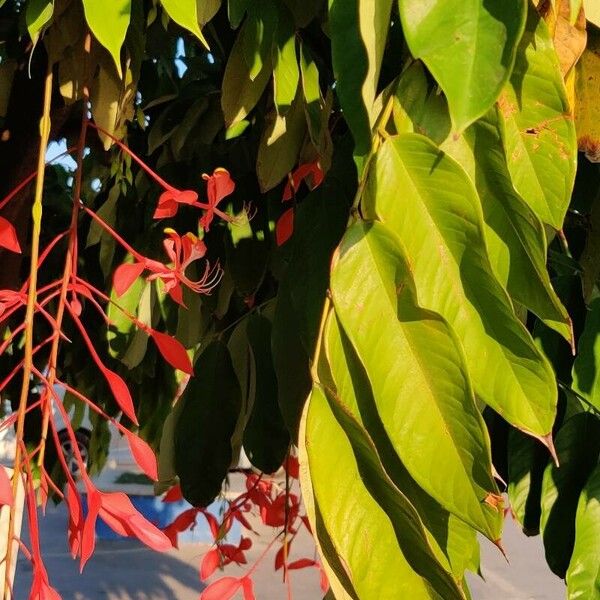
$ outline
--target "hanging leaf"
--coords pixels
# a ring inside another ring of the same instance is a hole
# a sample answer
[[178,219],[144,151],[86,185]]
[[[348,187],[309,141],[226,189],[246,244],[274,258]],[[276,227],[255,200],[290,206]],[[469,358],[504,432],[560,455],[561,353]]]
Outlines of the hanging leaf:
[[132,398],[128,387],[124,380],[116,373],[105,367],[100,369],[101,370],[109,385],[113,395],[118,405],[126,416],[136,425],[139,424],[136,416]]
[[21,250],[15,228],[6,218],[0,216],[0,246],[16,253],[21,253]]
[[244,46],[245,32],[247,27],[246,22],[239,32],[228,59],[223,78],[221,102],[226,125],[230,127],[243,120],[255,106],[263,93],[271,75],[271,61],[270,54],[265,57],[265,61],[260,72],[252,79],[250,75],[250,70],[244,56]]
[[266,124],[258,149],[256,169],[260,186],[263,193],[271,189],[281,182],[284,177],[290,172],[298,161],[298,157],[304,138],[306,127],[301,96],[298,92],[292,106],[285,116],[278,115],[275,107],[267,117]]
[[256,378],[255,399],[245,429],[243,437],[243,445],[247,455],[253,465],[263,472],[268,473],[273,473],[279,469],[283,463],[289,447],[290,437],[283,420],[277,399],[277,381],[272,361],[271,346],[271,324],[267,318],[261,315],[252,314],[248,319],[247,328],[248,341],[252,358],[255,364]]
[[202,600],[228,600],[236,594],[242,585],[242,580],[234,577],[223,577],[208,585],[202,592],[200,598]]
[[461,167],[426,139],[415,134],[405,134],[388,139],[376,155],[375,168],[371,171],[362,205],[365,215],[383,221],[402,241],[411,264],[420,305],[439,312],[457,334],[466,354],[467,365],[477,395],[516,427],[540,437],[547,435],[551,430],[555,415],[557,391],[551,366],[535,346],[530,335],[514,313],[510,299],[493,274],[487,253],[480,203],[472,184]]
[[[305,485],[310,485],[321,514],[323,527],[331,538],[335,555],[323,554],[326,560],[341,561],[357,596],[347,589],[348,596],[368,599],[387,596],[397,598],[462,598],[451,578],[441,570],[437,570],[435,581],[422,578],[418,573],[433,573],[435,562],[426,541],[419,518],[410,504],[384,475],[371,442],[352,418],[341,410],[336,410],[336,401],[320,387],[314,386],[303,415],[299,441],[301,448],[300,461],[311,477],[302,477],[303,492],[307,494]],[[364,542],[358,546],[352,542],[355,535],[360,535]],[[311,527],[318,532],[320,524],[313,517]],[[368,489],[367,484],[376,486],[374,492]]]
[[153,481],[158,481],[158,470],[156,458],[153,450],[147,443],[138,436],[126,429],[124,432],[131,450],[132,456],[142,471]]
[[577,150],[574,126],[556,53],[546,25],[532,5],[529,11],[526,29],[520,42],[513,72],[499,99],[498,106],[499,122],[510,174],[515,189],[541,220],[556,229],[561,229],[574,183]]
[[560,466],[550,465],[546,468],[543,479],[541,505],[541,526],[547,562],[551,570],[560,577],[564,577],[571,559],[575,537],[575,513],[580,495],[588,478],[597,465],[600,451],[600,419],[593,413],[579,413],[568,419],[561,428],[556,438],[556,449]]
[[278,13],[273,0],[255,0],[248,5],[247,12],[248,16],[243,31],[244,58],[249,70],[250,81],[254,81],[267,61],[271,65],[271,54],[273,43],[273,37],[277,27]]
[[[498,493],[491,474],[491,459],[481,418],[476,406],[460,348],[453,333],[440,316],[418,308],[414,286],[406,260],[393,237],[382,224],[357,225],[348,230],[333,260],[331,282],[331,291],[336,313],[367,372],[381,421],[401,461],[420,486],[443,506],[495,541],[500,537],[501,513],[485,505],[484,501]],[[444,473],[443,481],[435,482],[425,475],[428,464],[438,464]],[[429,439],[435,439],[437,444],[427,444]],[[436,375],[443,372],[443,379]]]
[[428,540],[437,559],[444,568],[454,574],[456,578],[461,578],[467,568],[477,573],[479,561],[479,549],[475,530],[446,510],[422,489],[410,475],[400,460],[380,418],[367,375],[348,339],[341,329],[332,311],[325,326],[323,347],[328,365],[324,360],[319,362],[319,376],[326,386],[334,385],[336,399],[370,435],[387,475],[416,509],[423,523]]
[[296,54],[296,33],[293,21],[286,10],[280,9],[278,22],[273,45],[273,65],[274,99],[278,114],[282,116],[286,115],[292,104],[296,95],[299,79],[299,69]]
[[371,146],[371,130],[377,117],[374,107],[381,65],[389,24],[392,0],[382,0],[375,2],[368,0],[329,0],[329,29],[331,37],[333,68],[337,84],[337,94],[355,142],[355,156],[362,156],[367,154]]
[[95,38],[109,51],[115,63],[119,76],[122,77],[121,54],[121,48],[124,43],[131,16],[131,0],[113,0],[107,3],[100,0],[83,0],[85,16],[88,25]]
[[175,338],[164,333],[153,330],[150,330],[149,332],[164,359],[172,366],[177,369],[190,375],[194,374],[192,365],[188,355],[182,344]]
[[175,465],[184,497],[195,506],[208,506],[219,493],[232,460],[232,450],[231,441],[236,425],[241,406],[240,387],[234,372],[227,347],[219,342],[211,342],[197,359],[197,369],[203,376],[191,378],[179,402],[183,404],[175,429]]
[[583,489],[579,498],[576,515],[576,524],[575,542],[572,557],[567,571],[566,578],[569,600],[592,598],[598,595],[600,588],[599,584],[598,559],[600,555],[600,466],[596,466]]
[[497,99],[513,68],[517,46],[524,30],[527,3],[523,0],[512,0],[503,3],[501,9],[483,0],[433,0],[425,5],[419,0],[399,0],[399,7],[404,34],[412,55],[423,60],[447,96],[454,130],[459,133],[474,121],[488,111]]
[[209,46],[200,29],[199,22],[198,7],[197,0],[160,0],[163,7],[173,21],[185,29],[193,33],[208,50]]
[[579,394],[600,411],[600,298],[596,298],[590,305],[586,318],[584,331],[579,339],[576,358],[572,368],[573,390]]
[[463,166],[476,186],[482,205],[490,261],[495,275],[514,300],[528,308],[568,341],[572,340],[571,320],[552,287],[546,265],[546,238],[542,223],[515,192],[509,175],[494,111],[490,111],[469,128],[458,143],[444,143],[443,148]]

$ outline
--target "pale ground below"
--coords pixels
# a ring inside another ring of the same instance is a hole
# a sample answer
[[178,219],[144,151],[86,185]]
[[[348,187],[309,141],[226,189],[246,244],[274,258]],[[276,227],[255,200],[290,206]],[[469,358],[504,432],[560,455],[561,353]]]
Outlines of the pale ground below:
[[[157,554],[131,541],[98,541],[96,552],[81,577],[75,564],[66,551],[66,514],[62,506],[57,508],[49,508],[46,518],[42,520],[42,544],[50,579],[65,600],[198,600],[201,585],[198,575],[199,559],[208,546],[203,544],[187,544],[166,554]],[[564,584],[549,571],[544,561],[540,538],[525,538],[509,520],[507,524],[503,542],[511,563],[507,563],[493,545],[484,542],[482,550],[483,571],[487,582],[475,577],[470,578],[473,600],[559,600],[565,598]],[[281,585],[281,574],[273,572],[273,558],[270,554],[254,575],[257,600],[277,600],[286,598],[285,588]],[[292,573],[294,600],[319,600],[321,597],[316,569]],[[29,563],[21,557],[18,563],[16,600],[27,600],[31,571]],[[248,557],[250,565],[261,553],[269,538],[267,530],[264,536],[257,539]],[[296,544],[295,551],[303,556],[313,556],[310,540],[307,536]],[[242,570],[231,569],[228,574],[242,574]]]

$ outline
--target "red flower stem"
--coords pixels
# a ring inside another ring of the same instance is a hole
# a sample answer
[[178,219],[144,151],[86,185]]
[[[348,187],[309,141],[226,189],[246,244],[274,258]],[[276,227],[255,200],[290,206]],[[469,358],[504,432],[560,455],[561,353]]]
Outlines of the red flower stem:
[[168,183],[163,179],[142,160],[124,144],[113,135],[95,123],[90,122],[89,125],[108,137],[122,150],[127,154],[145,171],[158,183],[167,191],[178,193],[179,190]]
[[139,253],[132,247],[112,228],[98,216],[95,212],[84,206],[83,205],[83,210],[117,241],[133,256],[140,262],[143,262],[147,259]]
[[[83,106],[80,133],[77,148],[77,155],[76,160],[77,166],[73,188],[71,220],[69,230],[69,241],[65,259],[59,300],[56,315],[56,331],[61,331],[69,283],[77,268],[78,225],[79,209],[82,184],[83,162],[88,120],[87,106],[89,99],[89,88],[84,80],[83,91]],[[60,343],[60,337],[56,336],[53,341],[50,353],[48,368],[48,386],[52,387],[56,379],[57,362]],[[38,457],[38,467],[43,465],[51,405],[44,410],[41,434],[41,450]],[[89,31],[85,34],[84,45],[83,70],[84,78],[87,73],[88,60],[91,48],[91,35]]]
[[62,499],[64,499],[64,494],[52,480],[52,479],[48,474],[45,468],[42,466],[41,468],[42,474],[49,487],[50,487],[54,490],[52,491]]

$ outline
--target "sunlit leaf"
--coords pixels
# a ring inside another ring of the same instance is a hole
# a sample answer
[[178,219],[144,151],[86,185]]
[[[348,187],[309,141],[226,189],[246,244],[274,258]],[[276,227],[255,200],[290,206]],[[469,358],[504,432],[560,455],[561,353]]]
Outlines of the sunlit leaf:
[[208,50],[208,44],[200,29],[199,22],[199,17],[197,7],[197,0],[161,0],[161,4],[172,20],[195,35]]

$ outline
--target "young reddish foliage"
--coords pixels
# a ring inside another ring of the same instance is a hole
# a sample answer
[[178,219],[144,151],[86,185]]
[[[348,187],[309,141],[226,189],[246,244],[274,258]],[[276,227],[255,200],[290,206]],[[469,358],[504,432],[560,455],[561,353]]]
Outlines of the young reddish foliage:
[[14,226],[4,217],[0,217],[0,247],[3,247],[15,253],[21,253],[21,250]]

